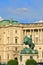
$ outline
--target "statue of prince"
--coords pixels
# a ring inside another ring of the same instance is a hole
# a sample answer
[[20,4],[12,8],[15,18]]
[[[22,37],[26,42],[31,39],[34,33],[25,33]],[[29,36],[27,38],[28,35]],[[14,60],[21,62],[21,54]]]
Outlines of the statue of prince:
[[26,45],[30,45],[28,46],[32,49],[34,49],[35,45],[32,41],[32,35],[30,35],[30,38],[26,36],[24,38],[23,43]]

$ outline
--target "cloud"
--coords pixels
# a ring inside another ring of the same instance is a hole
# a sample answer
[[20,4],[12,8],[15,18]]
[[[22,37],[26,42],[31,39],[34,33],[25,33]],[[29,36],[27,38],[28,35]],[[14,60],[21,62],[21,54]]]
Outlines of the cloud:
[[4,20],[0,15],[0,21]]
[[[0,15],[6,18],[5,19],[12,17],[13,18],[17,20],[20,20],[20,21],[23,20],[23,21],[28,20],[30,22],[30,21],[33,21],[33,22],[37,20],[43,20],[43,0],[36,0],[37,1],[33,0],[33,1],[28,1],[28,0],[14,0],[12,1],[12,0],[11,1],[8,1],[8,4],[6,4],[6,2],[5,3],[4,2],[3,3],[1,3],[2,6],[0,6]],[[4,7],[3,6],[4,5]],[[37,3],[37,4],[36,3]],[[2,4],[3,4],[3,5]],[[5,6],[6,5],[6,6]]]
[[38,20],[43,20],[43,13],[42,15],[43,11],[43,8],[39,9],[41,8],[37,9],[35,9],[28,7],[30,8],[18,8],[14,9],[12,8],[8,8],[7,11],[12,14],[14,19],[19,20],[24,20],[25,21],[26,20],[35,22],[36,20],[40,21]]
[[8,11],[13,14],[16,19],[22,19],[27,18],[30,10],[29,8],[15,8],[17,9],[8,8]]
[[12,8],[8,8],[8,11],[14,14],[18,14],[26,12],[30,9],[28,8],[18,8],[14,9]]
[[36,21],[35,23],[43,23],[43,20],[38,20],[40,21]]
[[18,8],[14,11],[19,12],[26,12],[30,9],[26,8]]
[[25,16],[29,15],[31,10],[28,8],[18,8],[16,9],[8,8],[8,11],[17,16],[19,15],[20,16]]

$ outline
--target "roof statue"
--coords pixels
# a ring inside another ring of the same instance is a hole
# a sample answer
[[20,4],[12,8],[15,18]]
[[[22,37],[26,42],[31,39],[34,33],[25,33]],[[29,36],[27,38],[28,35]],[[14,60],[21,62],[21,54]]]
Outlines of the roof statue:
[[19,52],[22,54],[37,54],[39,52],[36,50],[34,50],[35,45],[32,41],[32,35],[29,36],[31,37],[25,36],[23,40],[23,44],[30,46],[28,47],[30,48],[25,47],[24,49]]

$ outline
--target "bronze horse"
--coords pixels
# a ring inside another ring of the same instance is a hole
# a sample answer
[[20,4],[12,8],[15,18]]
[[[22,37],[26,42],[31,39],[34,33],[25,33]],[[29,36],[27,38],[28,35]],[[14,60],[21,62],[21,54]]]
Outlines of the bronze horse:
[[23,43],[26,45],[30,45],[28,46],[32,49],[34,49],[35,46],[33,42],[32,41],[32,35],[30,35],[30,38],[26,36],[24,38]]

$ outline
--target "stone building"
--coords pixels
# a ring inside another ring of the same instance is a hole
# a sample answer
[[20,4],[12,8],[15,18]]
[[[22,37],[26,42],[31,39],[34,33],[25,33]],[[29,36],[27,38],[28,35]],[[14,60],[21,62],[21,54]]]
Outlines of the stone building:
[[[23,39],[27,34],[28,38],[31,34],[32,36],[32,40],[35,45],[35,48],[34,49],[38,50],[38,54],[37,58],[38,62],[43,62],[43,23],[37,23],[27,24],[19,23],[18,21],[8,20],[4,20],[0,21],[0,62],[3,62],[1,63],[5,62],[9,61],[8,60],[17,58],[20,63],[20,50],[22,50],[25,46],[26,48],[26,45],[23,45]],[[28,47],[29,46],[27,46],[27,47]],[[26,58],[25,57],[25,59],[26,59]]]

